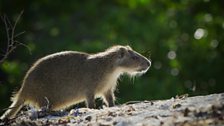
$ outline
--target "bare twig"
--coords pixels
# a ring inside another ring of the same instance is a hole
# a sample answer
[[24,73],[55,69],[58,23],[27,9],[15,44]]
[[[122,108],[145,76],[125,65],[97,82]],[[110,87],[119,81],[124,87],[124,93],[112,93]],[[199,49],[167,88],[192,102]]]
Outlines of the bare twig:
[[45,106],[47,110],[47,112],[50,108],[50,103],[48,98],[46,97],[44,97],[46,101],[46,106]]
[[17,46],[21,45],[29,49],[28,46],[14,39],[16,39],[16,38],[24,33],[24,31],[19,33],[15,34],[15,30],[18,23],[23,13],[23,11],[21,11],[21,12],[16,19],[14,24],[12,24],[6,15],[1,16],[1,18],[5,26],[5,30],[7,37],[7,46],[4,53],[2,54],[3,56],[0,60],[0,64],[3,63],[4,60],[8,58],[9,54],[13,52],[17,47]]

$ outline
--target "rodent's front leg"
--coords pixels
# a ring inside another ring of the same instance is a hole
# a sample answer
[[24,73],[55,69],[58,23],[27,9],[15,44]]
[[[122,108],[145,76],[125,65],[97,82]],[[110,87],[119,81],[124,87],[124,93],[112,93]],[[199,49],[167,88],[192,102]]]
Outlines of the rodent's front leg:
[[112,90],[108,90],[104,95],[106,101],[104,102],[107,102],[107,106],[110,107],[114,106],[115,105],[114,102],[115,98],[114,94]]
[[95,108],[95,98],[93,94],[88,94],[86,98],[86,104],[88,108]]

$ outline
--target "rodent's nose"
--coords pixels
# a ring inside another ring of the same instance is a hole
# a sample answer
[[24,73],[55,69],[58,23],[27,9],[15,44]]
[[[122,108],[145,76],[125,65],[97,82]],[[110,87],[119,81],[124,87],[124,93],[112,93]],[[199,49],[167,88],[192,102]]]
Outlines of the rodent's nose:
[[151,61],[149,59],[147,62],[147,66],[150,67],[151,65]]

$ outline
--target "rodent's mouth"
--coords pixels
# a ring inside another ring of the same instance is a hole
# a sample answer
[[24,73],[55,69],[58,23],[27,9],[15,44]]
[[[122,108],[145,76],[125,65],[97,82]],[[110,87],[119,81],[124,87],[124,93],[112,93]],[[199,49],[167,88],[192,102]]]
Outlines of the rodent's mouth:
[[140,72],[146,70],[145,68],[141,68],[136,71]]
[[143,67],[141,68],[140,68],[136,71],[139,72],[145,72],[150,68],[148,67]]

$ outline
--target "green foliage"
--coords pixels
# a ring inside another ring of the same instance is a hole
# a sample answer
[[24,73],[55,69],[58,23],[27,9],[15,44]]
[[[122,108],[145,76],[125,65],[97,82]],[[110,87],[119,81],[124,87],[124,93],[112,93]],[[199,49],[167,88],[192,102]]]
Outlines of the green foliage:
[[[152,62],[152,66],[146,74],[133,80],[125,76],[121,78],[116,95],[118,98],[118,103],[122,103],[131,100],[145,100],[169,98],[178,94],[188,93],[192,95],[215,93],[224,91],[223,79],[224,71],[224,31],[224,23],[223,8],[224,2],[221,0],[196,0],[198,1],[183,0],[179,1],[175,0],[128,0],[126,1],[122,0],[106,1],[100,0],[88,1],[70,0],[65,1],[41,0],[24,1],[18,0],[0,0],[0,14],[6,13],[10,19],[15,19],[21,10],[25,10],[16,30],[21,31],[26,30],[24,37],[20,41],[27,45],[31,51],[31,55],[25,47],[20,47],[12,53],[5,63],[1,64],[0,78],[1,82],[0,89],[0,108],[6,107],[9,103],[9,98],[11,93],[15,87],[19,87],[26,72],[33,62],[39,58],[48,54],[64,50],[72,50],[83,51],[92,53],[104,50],[110,46],[116,44],[129,45],[146,56],[151,58]],[[1,51],[5,46],[5,37],[3,25],[1,23],[1,42]]]

